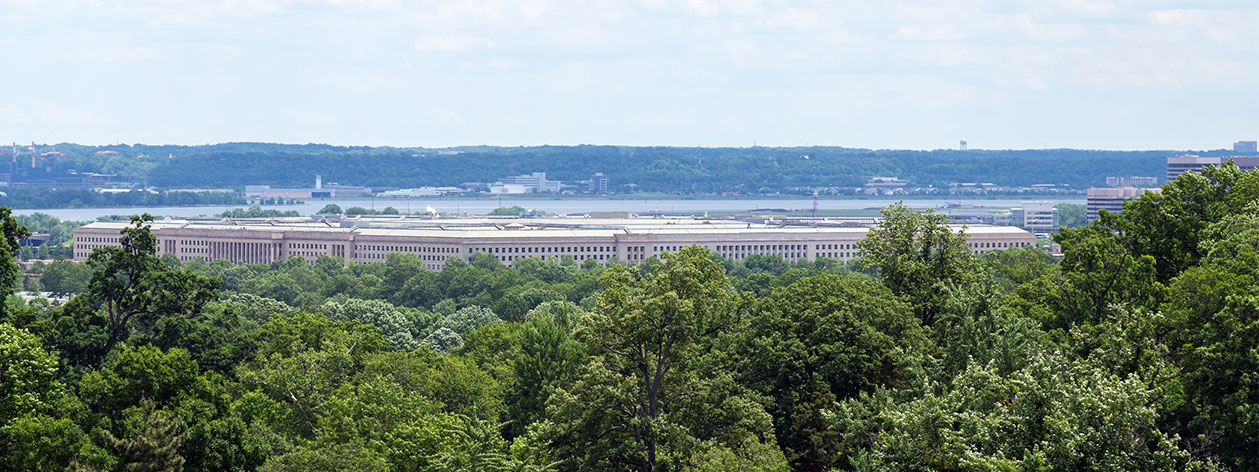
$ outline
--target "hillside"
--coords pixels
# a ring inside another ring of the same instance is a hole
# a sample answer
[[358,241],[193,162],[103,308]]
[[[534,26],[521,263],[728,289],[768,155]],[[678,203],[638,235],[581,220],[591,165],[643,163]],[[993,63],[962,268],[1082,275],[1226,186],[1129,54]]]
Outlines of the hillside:
[[[622,191],[632,182],[640,192],[691,193],[742,191],[759,193],[790,192],[799,187],[857,186],[873,175],[895,176],[918,185],[945,185],[951,182],[990,182],[999,185],[1066,184],[1077,189],[1102,184],[1106,176],[1163,175],[1165,158],[1185,151],[1008,150],[932,151],[855,149],[838,147],[748,148],[696,148],[607,146],[475,147],[440,149],[237,143],[196,146],[125,145],[96,147],[64,144],[36,147],[37,154],[56,149],[65,155],[41,157],[40,167],[59,172],[72,169],[82,172],[116,173],[159,187],[242,187],[247,184],[306,185],[319,173],[327,182],[378,187],[400,187],[456,185],[466,182],[491,182],[501,177],[543,171],[553,180],[584,180],[597,171],[608,175],[614,191]],[[1221,155],[1226,151],[1192,151],[1204,155]],[[118,154],[96,154],[104,149]]]

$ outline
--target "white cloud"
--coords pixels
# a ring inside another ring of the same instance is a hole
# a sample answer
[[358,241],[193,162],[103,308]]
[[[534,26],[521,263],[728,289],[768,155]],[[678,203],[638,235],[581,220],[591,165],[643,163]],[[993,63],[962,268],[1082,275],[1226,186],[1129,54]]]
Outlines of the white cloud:
[[902,25],[890,36],[895,39],[908,40],[933,41],[955,41],[965,39],[966,35],[960,31],[953,30],[948,28],[932,27],[922,27],[915,25]]
[[[590,142],[589,135],[624,143],[693,144],[698,135],[710,144],[742,143],[749,134],[789,144],[808,130],[814,143],[855,136],[868,142],[833,143],[882,147],[931,147],[930,127],[902,129],[906,112],[915,114],[915,124],[950,122],[949,126],[1000,129],[1011,148],[1043,130],[1029,128],[1025,137],[1012,127],[1011,110],[1088,109],[1096,116],[1122,116],[1112,134],[1064,117],[1055,132],[1108,148],[1168,118],[1134,111],[1133,102],[1156,103],[1173,99],[1189,133],[1219,116],[1215,102],[1253,111],[1259,100],[1250,90],[1259,75],[1256,5],[1246,0],[1203,0],[1188,8],[1173,0],[685,0],[176,0],[137,2],[0,0],[0,49],[30,74],[6,74],[2,85],[15,92],[0,112],[7,131],[20,135],[51,133],[63,140],[160,141],[195,138],[210,142],[241,136],[281,141],[327,135],[322,141],[354,144],[359,136],[394,140],[392,144],[531,143],[532,136],[554,142]],[[425,142],[416,142],[408,111],[430,107],[460,112],[425,117]],[[309,110],[307,118],[356,114],[373,118],[336,123],[319,119],[287,120],[278,110]],[[1259,129],[1253,117],[1216,125],[1216,129]],[[499,111],[533,110],[527,119],[498,116]],[[275,116],[243,125],[234,116]],[[1186,136],[1182,140],[1208,148],[1204,137]],[[737,121],[740,116],[775,116],[775,120]],[[590,102],[617,113],[589,113]],[[36,117],[33,110],[50,106],[59,111]],[[93,127],[73,125],[110,116]],[[973,107],[959,119],[958,103]],[[139,110],[165,110],[161,116]]]
[[717,15],[721,12],[721,8],[716,0],[685,0],[685,4],[691,12],[704,16],[713,16]]
[[453,34],[428,34],[415,39],[414,49],[419,52],[458,52],[476,49],[493,49],[497,43],[487,38],[469,35]]

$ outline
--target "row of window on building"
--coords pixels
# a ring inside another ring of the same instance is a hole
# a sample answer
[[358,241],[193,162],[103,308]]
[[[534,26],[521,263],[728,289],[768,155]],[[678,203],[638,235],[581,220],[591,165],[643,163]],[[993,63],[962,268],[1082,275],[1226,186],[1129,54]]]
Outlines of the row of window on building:
[[[502,262],[509,264],[517,260],[532,257],[537,257],[543,260],[562,258],[565,255],[527,255],[522,254],[518,255],[497,255],[498,259]],[[606,261],[616,256],[613,254],[579,254],[575,255],[571,255],[577,262],[582,262],[588,259],[592,259],[600,261]]]
[[454,247],[426,246],[407,246],[387,245],[365,244],[356,246],[361,251],[407,252],[411,253],[454,254],[458,253],[458,248]]
[[477,251],[492,254],[541,254],[574,253],[582,252],[589,253],[610,253],[615,252],[615,247],[611,246],[591,246],[569,247],[530,246],[520,247],[507,246],[505,247],[479,247],[469,248],[469,255]]
[[116,247],[120,245],[120,237],[100,237],[88,236],[90,237],[75,238],[75,257],[79,259],[88,258],[95,249],[107,247]]

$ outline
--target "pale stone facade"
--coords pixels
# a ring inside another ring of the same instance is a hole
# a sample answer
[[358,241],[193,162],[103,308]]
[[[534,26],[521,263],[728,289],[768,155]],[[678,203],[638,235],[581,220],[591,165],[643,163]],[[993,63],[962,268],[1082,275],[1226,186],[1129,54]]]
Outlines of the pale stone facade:
[[[620,225],[588,221],[584,224],[567,223],[567,227],[557,228],[535,223],[531,226],[515,223],[480,226],[401,228],[344,228],[321,224],[221,223],[194,223],[186,221],[156,221],[151,226],[160,255],[172,254],[183,261],[220,259],[242,263],[268,263],[298,255],[313,263],[319,256],[329,256],[350,263],[384,262],[390,253],[404,253],[419,256],[430,270],[440,270],[451,256],[467,260],[479,252],[491,254],[507,265],[527,256],[548,259],[571,256],[579,262],[591,259],[601,262],[615,259],[637,264],[655,255],[693,245],[703,246],[727,258],[739,260],[754,254],[779,254],[789,261],[812,260],[822,257],[847,260],[858,256],[857,242],[865,236],[869,228],[851,227],[784,227],[763,225],[697,224],[694,219],[653,224],[641,221]],[[970,226],[965,230],[971,250],[977,254],[997,250],[1034,245],[1034,235],[1014,227]],[[75,229],[74,259],[85,260],[96,247],[119,245],[118,236],[127,223],[97,222]]]

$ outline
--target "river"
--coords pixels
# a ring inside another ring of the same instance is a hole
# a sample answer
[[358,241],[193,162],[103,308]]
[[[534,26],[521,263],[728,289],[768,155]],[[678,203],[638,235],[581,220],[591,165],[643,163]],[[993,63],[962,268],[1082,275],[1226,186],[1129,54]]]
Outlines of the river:
[[[666,213],[741,212],[759,209],[809,210],[814,206],[811,198],[729,198],[632,200],[628,199],[546,199],[505,197],[501,199],[463,199],[439,198],[383,199],[361,198],[309,200],[304,203],[291,205],[268,205],[264,208],[284,211],[295,210],[304,215],[312,215],[328,204],[337,204],[343,209],[355,206],[379,210],[391,206],[401,212],[423,212],[428,205],[443,213],[458,213],[485,214],[497,207],[518,206],[554,214],[575,214],[591,212],[623,211],[645,214],[654,210],[660,210]],[[44,213],[66,220],[94,220],[101,216],[149,213],[158,216],[185,217],[217,215],[233,208],[244,208],[241,205],[229,206],[151,207],[75,208],[71,209],[15,209],[14,214]],[[903,199],[906,205],[915,208],[939,208],[956,205],[990,208],[1007,208],[1020,206],[1025,199],[950,198],[931,198],[927,199]],[[901,200],[885,198],[826,198],[818,200],[818,210],[832,214],[881,208]],[[1085,199],[1081,196],[1040,197],[1035,200],[1062,203],[1085,204]]]

